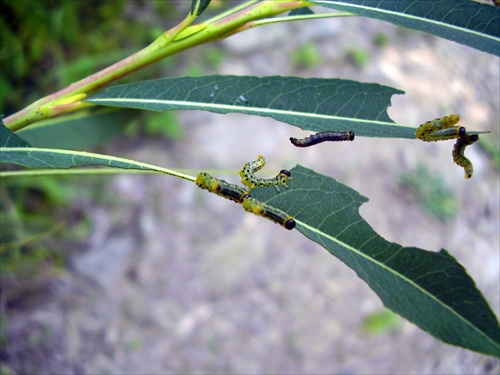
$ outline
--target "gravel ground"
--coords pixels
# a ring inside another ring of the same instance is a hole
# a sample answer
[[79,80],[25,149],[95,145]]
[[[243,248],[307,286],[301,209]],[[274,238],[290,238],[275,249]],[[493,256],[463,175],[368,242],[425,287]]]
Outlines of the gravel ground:
[[[105,194],[113,199],[113,204],[97,203],[89,209],[94,228],[85,254],[75,258],[68,274],[55,284],[45,303],[28,311],[17,311],[9,316],[9,335],[18,344],[7,364],[23,373],[72,373],[99,374],[192,373],[397,374],[492,374],[500,372],[500,361],[439,342],[403,319],[396,330],[370,336],[362,330],[363,322],[370,315],[384,310],[380,301],[356,274],[318,245],[304,238],[298,231],[286,232],[271,222],[244,213],[239,206],[198,189],[193,184],[166,176],[124,175],[109,179]],[[463,170],[451,163],[451,142],[432,144],[397,139],[383,140],[357,137],[354,143],[323,144],[307,150],[291,147],[288,137],[305,135],[300,129],[265,118],[183,111],[178,115],[185,128],[185,137],[174,143],[153,139],[126,147],[117,141],[110,145],[109,152],[168,167],[224,170],[216,175],[238,184],[234,171],[260,154],[266,155],[268,173],[300,164],[331,176],[359,191],[371,200],[360,209],[363,217],[387,240],[436,251],[444,247],[465,266],[498,315],[500,311],[499,258],[500,238],[499,177],[487,156],[477,146],[466,149],[476,168],[472,180],[463,179]],[[386,84],[406,91],[406,95],[395,96],[389,112],[395,122],[413,124],[454,112],[461,114],[463,124],[479,130],[491,130],[498,149],[499,133],[499,61],[495,57],[449,42],[373,20],[351,18],[267,27],[243,33],[219,44],[227,56],[220,69],[221,74],[294,75],[309,77],[336,77]],[[446,222],[431,219],[397,182],[401,174],[414,170],[419,161],[453,190],[460,205],[459,215]],[[307,42],[316,42],[322,63],[314,67],[296,67],[291,64],[290,53]],[[367,52],[368,64],[358,69],[348,56],[353,47]],[[371,42],[377,32],[385,33],[390,43],[378,49]]]

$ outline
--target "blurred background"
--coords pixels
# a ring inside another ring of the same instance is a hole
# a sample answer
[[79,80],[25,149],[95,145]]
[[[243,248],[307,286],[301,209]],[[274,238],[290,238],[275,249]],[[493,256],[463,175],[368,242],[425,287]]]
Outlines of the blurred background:
[[[192,373],[303,373],[328,374],[407,373],[494,374],[500,372],[500,361],[443,343],[384,309],[376,294],[345,265],[296,231],[287,232],[272,222],[245,213],[238,205],[198,189],[194,184],[168,176],[122,174],[117,176],[84,176],[3,179],[1,186],[1,319],[1,374]],[[394,97],[388,113],[395,122],[414,125],[455,112],[469,130],[492,131],[465,152],[474,164],[474,176],[469,181],[451,159],[453,141],[429,143],[398,139],[357,138],[351,143],[326,143],[302,150],[291,145],[288,138],[310,135],[297,128],[266,118],[192,111],[155,113],[137,112],[119,137],[90,150],[134,159],[170,168],[209,170],[228,181],[238,184],[237,170],[261,153],[269,161],[261,174],[270,176],[299,164],[337,179],[370,199],[361,209],[361,214],[376,231],[389,241],[434,251],[445,247],[467,270],[499,316],[500,170],[500,67],[498,58],[446,40],[371,19],[353,17],[272,25],[253,29],[218,43],[201,46],[155,64],[118,82],[123,83],[158,77],[213,74],[278,75],[351,79],[388,85],[407,92]],[[190,1],[16,1],[4,1],[0,13],[1,113],[9,115],[40,98],[113,63],[142,48],[184,18],[190,8]],[[215,15],[236,2],[214,1],[204,17]]]

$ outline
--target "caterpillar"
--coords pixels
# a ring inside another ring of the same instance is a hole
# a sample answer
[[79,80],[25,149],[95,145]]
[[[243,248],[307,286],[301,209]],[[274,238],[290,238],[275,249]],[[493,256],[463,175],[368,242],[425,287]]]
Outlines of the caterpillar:
[[196,184],[201,188],[238,203],[241,203],[245,211],[267,218],[272,221],[281,225],[287,229],[290,230],[294,228],[296,224],[295,220],[289,215],[280,210],[258,201],[257,199],[250,197],[248,191],[238,186],[216,178],[207,173],[203,172],[197,175]]
[[263,179],[255,176],[254,173],[258,171],[263,168],[266,162],[265,158],[260,154],[256,160],[251,162],[246,163],[243,167],[239,172],[241,179],[242,184],[243,184],[249,188],[274,186],[279,193],[280,191],[278,186],[282,184],[285,188],[289,188],[286,184],[287,181],[292,179],[290,172],[287,170],[281,170],[275,178],[269,179]]
[[473,167],[472,163],[469,159],[465,157],[465,147],[474,143],[479,140],[479,136],[477,134],[471,135],[467,135],[464,131],[464,135],[458,138],[454,146],[452,154],[454,162],[458,165],[463,167],[465,172],[465,178],[468,179],[472,177],[473,173]]
[[346,132],[324,131],[326,132],[320,132],[308,137],[301,139],[290,137],[290,140],[293,145],[297,147],[308,147],[320,143],[327,141],[354,141],[355,135],[353,131]]
[[465,135],[465,128],[454,125],[458,123],[461,117],[457,114],[452,114],[441,118],[437,118],[434,120],[425,122],[418,127],[415,136],[423,141],[430,142],[453,139],[458,138]]
[[251,212],[259,216],[262,216],[280,225],[289,230],[291,230],[296,227],[296,223],[293,217],[284,212],[265,203],[261,202],[254,198],[248,195],[249,196],[244,197],[242,203],[243,208],[248,212]]
[[203,172],[198,174],[196,179],[196,183],[200,188],[204,189],[228,199],[238,203],[242,202],[244,197],[248,196],[248,191],[238,186],[216,178],[207,173]]

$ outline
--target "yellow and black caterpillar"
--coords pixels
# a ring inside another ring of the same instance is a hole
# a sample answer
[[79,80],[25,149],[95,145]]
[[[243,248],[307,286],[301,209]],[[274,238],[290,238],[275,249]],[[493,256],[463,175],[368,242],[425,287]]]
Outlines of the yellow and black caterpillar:
[[225,198],[241,204],[246,211],[251,212],[259,216],[262,216],[280,225],[289,230],[295,228],[296,224],[295,220],[291,216],[280,210],[260,201],[250,196],[248,191],[238,186],[216,178],[204,172],[197,174],[196,182],[197,186],[208,191],[221,196]]
[[249,194],[248,191],[238,186],[216,178],[207,173],[203,172],[198,174],[196,179],[196,183],[200,188],[204,189],[221,196],[227,199],[234,201],[238,203],[242,203],[243,198]]
[[248,195],[249,196],[244,197],[242,203],[243,207],[246,211],[251,212],[259,216],[262,216],[272,221],[281,225],[287,229],[290,230],[295,227],[296,223],[293,217],[280,210],[261,202],[254,198]]
[[426,122],[419,126],[415,134],[416,138],[420,139],[427,142],[432,142],[459,138],[465,134],[465,128],[454,125],[459,122],[460,118],[459,114],[452,114],[447,116]]

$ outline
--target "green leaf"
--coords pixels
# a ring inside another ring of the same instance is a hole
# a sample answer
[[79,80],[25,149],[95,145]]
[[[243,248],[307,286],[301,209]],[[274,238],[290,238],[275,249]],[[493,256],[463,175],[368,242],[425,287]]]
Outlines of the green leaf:
[[131,160],[104,155],[93,153],[59,149],[50,149],[33,147],[8,129],[2,123],[0,126],[0,162],[11,163],[33,168],[70,168],[79,166],[98,165],[126,169],[151,170],[159,171],[159,169],[149,165]]
[[357,14],[392,23],[396,25],[418,30],[451,40],[488,53],[500,56],[500,8],[469,0],[310,0],[314,4]]
[[222,76],[217,75],[200,77],[177,77],[146,81],[111,87],[83,100],[90,103],[110,106],[134,108],[158,111],[178,109],[203,110],[224,114],[233,112],[270,117],[296,126],[305,130],[319,131],[354,131],[357,136],[378,137],[415,138],[415,128],[407,125],[395,124],[389,117],[387,113],[392,95],[404,93],[402,91],[374,83],[363,83],[350,80],[289,77],[275,76],[265,77],[243,76]]
[[[16,164],[32,168],[61,169],[94,165],[130,170],[151,171],[163,173],[192,181],[196,178],[186,174],[154,165],[133,160],[101,154],[60,149],[44,148],[40,148],[32,147],[26,142],[13,133],[1,123],[0,126],[0,162]],[[95,173],[96,170],[92,170],[88,173]]]
[[310,15],[315,13],[310,9],[311,8],[306,7],[302,8],[300,8],[293,10],[289,13],[289,16],[297,16]]
[[27,142],[12,132],[7,128],[3,125],[3,120],[1,121],[0,130],[0,147],[31,147],[31,145]]
[[68,150],[28,147],[13,147],[3,148],[0,148],[0,162],[11,163],[33,168],[71,168],[80,166],[99,165],[109,167],[127,169],[150,170],[158,171],[161,170],[147,164],[127,159],[93,153]]
[[100,144],[108,141],[118,134],[120,134],[128,123],[137,113],[137,111],[129,110],[104,109],[102,108],[96,111],[83,111],[66,116],[39,122],[35,124],[24,128],[16,132],[18,136],[27,141],[33,146],[45,148],[82,149]]
[[191,14],[194,14],[196,11],[196,16],[200,16],[205,10],[208,6],[210,4],[211,0],[192,0],[191,9]]
[[439,252],[432,252],[412,247],[405,247],[387,241],[378,235],[359,214],[359,207],[368,200],[355,191],[331,178],[297,165],[290,171],[293,177],[288,183],[289,189],[278,194],[273,188],[252,189],[251,195],[294,216],[299,231],[322,246],[354,270],[376,292],[387,307],[443,341],[452,344],[500,358],[500,329],[497,318],[465,269],[444,249]]

